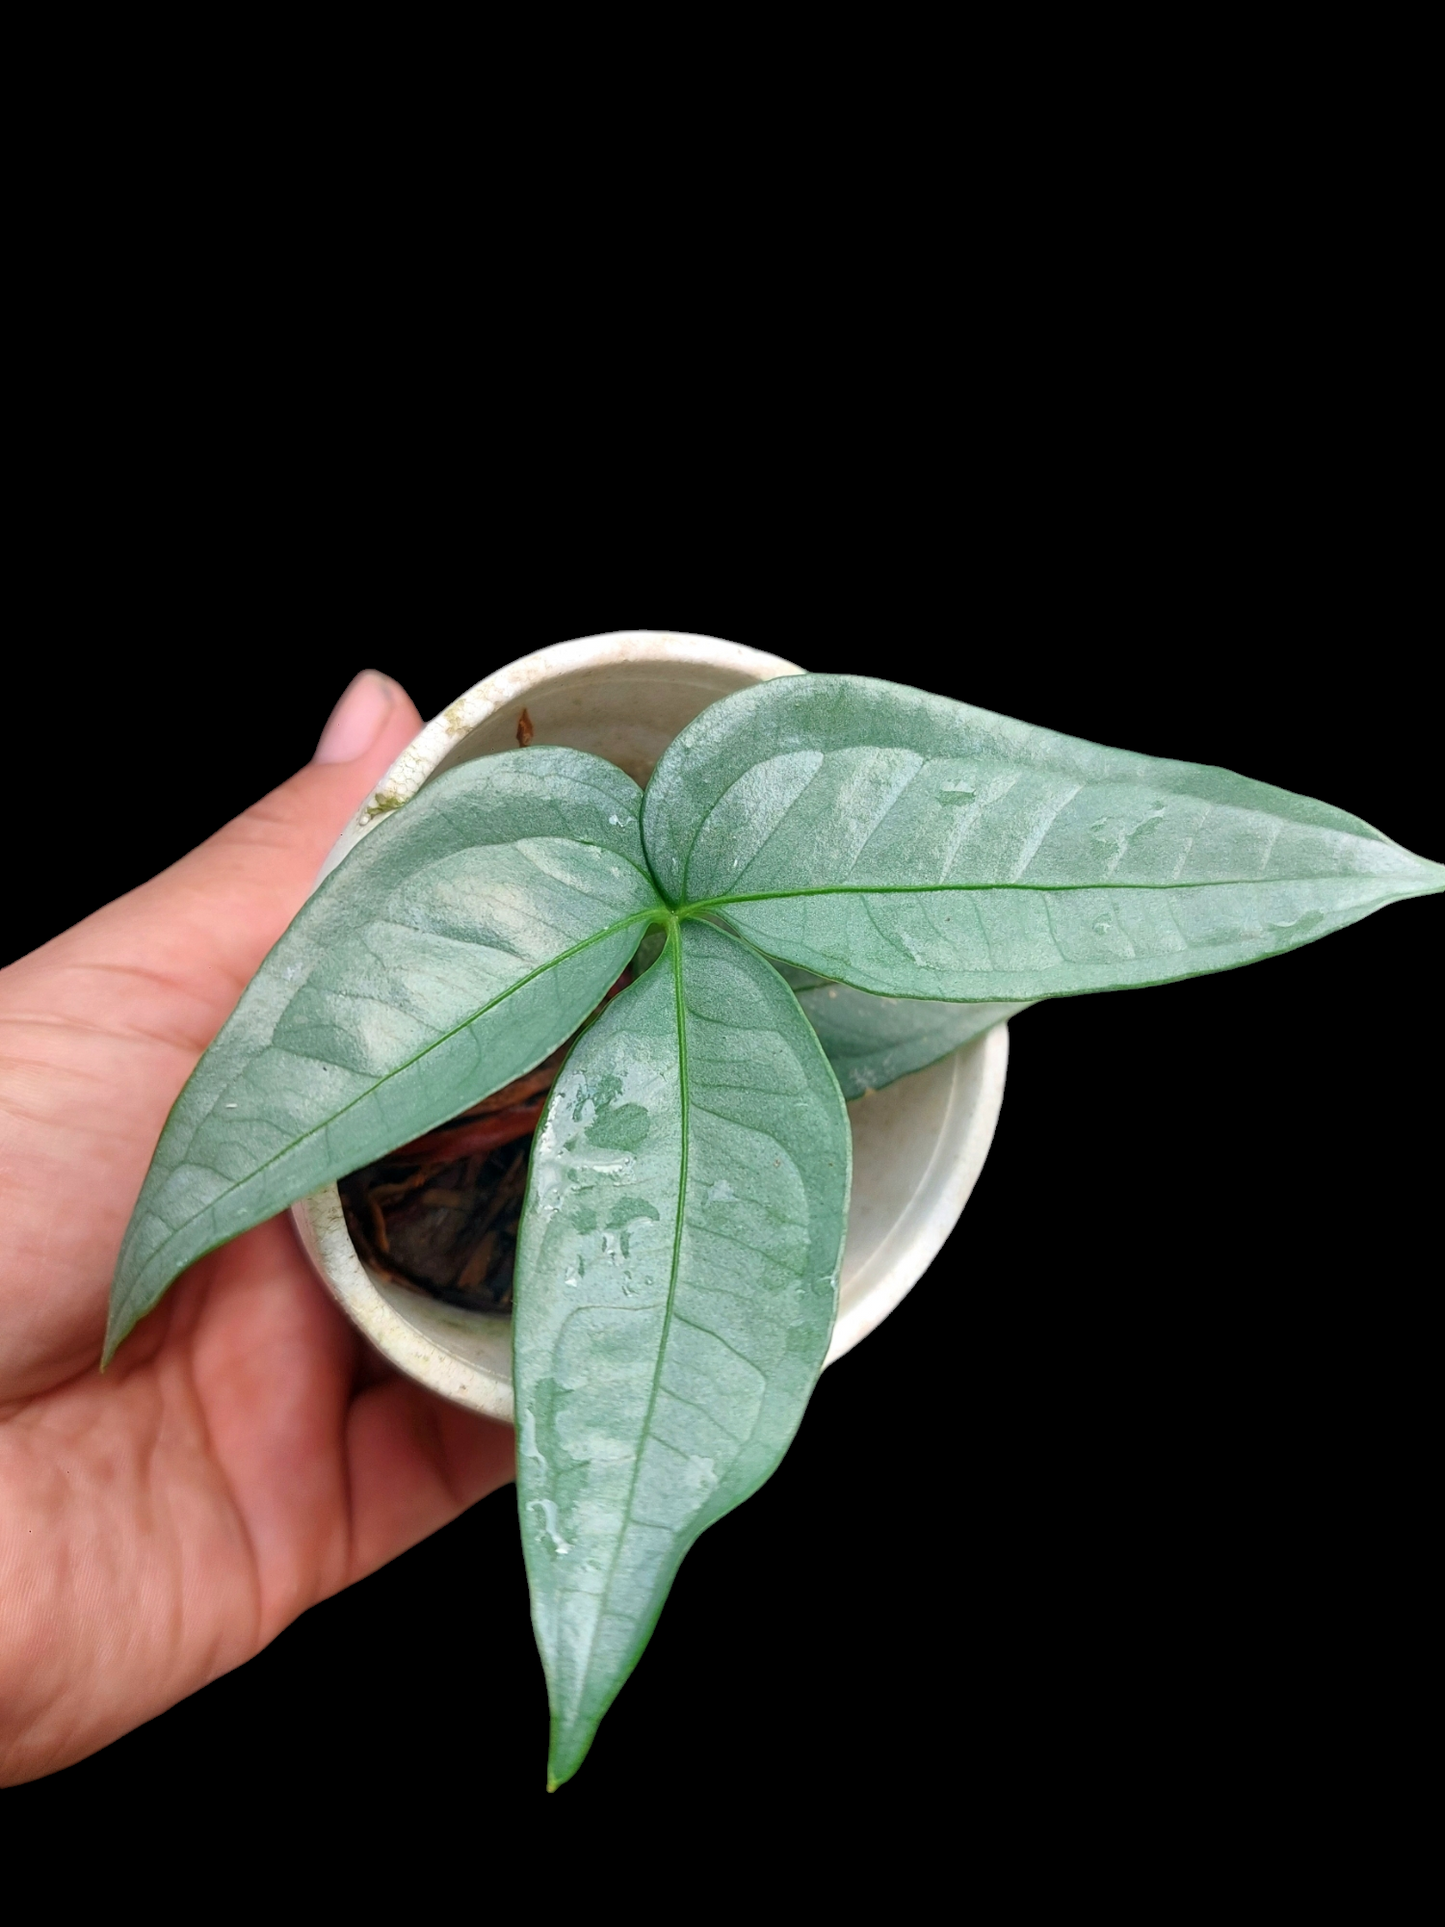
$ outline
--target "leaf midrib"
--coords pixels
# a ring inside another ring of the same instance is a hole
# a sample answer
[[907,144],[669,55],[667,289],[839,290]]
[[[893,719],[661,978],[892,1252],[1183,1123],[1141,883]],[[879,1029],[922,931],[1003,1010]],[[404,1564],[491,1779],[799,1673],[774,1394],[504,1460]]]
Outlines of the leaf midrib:
[[[1413,888],[1411,880],[1367,871],[1308,877],[1286,876],[1144,883],[1111,881],[1050,884],[1019,882],[988,883],[876,884],[808,886],[796,889],[721,895],[678,905],[676,913],[679,917],[691,917],[735,904],[821,896],[991,892],[1012,891],[1049,895],[1079,891],[1106,892],[1198,890],[1317,883],[1336,883],[1356,879],[1387,884],[1397,882]],[[1428,887],[1445,890],[1445,871],[1440,882]]]
[[[623,1512],[623,1530],[617,1534],[605,1582],[598,1599],[598,1609],[590,1629],[586,1657],[579,1673],[584,1682],[588,1676],[598,1630],[606,1611],[627,1528],[633,1521],[633,1506],[645,1448],[650,1437],[667,1347],[667,1337],[673,1317],[685,1216],[689,1159],[689,1092],[685,998],[683,993],[681,932],[676,918],[669,931],[668,946],[672,956],[674,999],[678,1036],[680,1145],[678,1199],[676,1209],[670,1275],[663,1311],[662,1330],[649,1396]],[[581,1717],[580,1706],[573,1718]]]
[[[657,919],[656,907],[635,912],[536,967],[458,1023],[378,1079],[319,1124],[300,1134],[282,1149],[217,1195],[205,1208],[210,1212],[235,1192],[249,1185],[308,1141],[334,1125],[352,1109],[374,1097],[386,1084],[425,1058],[531,982],[589,948],[641,921]],[[151,1254],[143,1270],[148,1273],[176,1239],[180,1237],[196,1222],[194,1217],[175,1229]],[[167,1178],[189,1161],[189,1150],[167,1174]],[[196,1130],[214,1114],[214,1105],[197,1124]]]

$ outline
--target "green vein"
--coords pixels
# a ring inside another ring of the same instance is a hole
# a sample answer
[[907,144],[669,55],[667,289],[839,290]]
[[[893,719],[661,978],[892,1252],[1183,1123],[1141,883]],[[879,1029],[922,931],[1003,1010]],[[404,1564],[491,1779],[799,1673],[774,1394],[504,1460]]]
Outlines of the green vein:
[[[682,986],[681,933],[676,918],[672,919],[667,943],[672,956],[675,1006],[679,1041],[680,1140],[679,1183],[670,1274],[656,1365],[623,1515],[626,1523],[618,1535],[589,1636],[587,1655],[580,1674],[586,1680],[599,1626],[604,1616],[626,1534],[626,1524],[634,1523],[633,1508],[638,1480],[655,1413],[677,1285],[684,1223],[688,1169],[688,1134],[689,1112],[685,1003]],[[555,1791],[558,1784],[549,1774],[548,1791]]]
[[[247,1186],[311,1139],[329,1129],[354,1108],[371,1100],[387,1083],[478,1022],[482,1017],[532,982],[567,961],[637,923],[658,917],[656,907],[633,913],[536,967],[469,1015],[381,1077],[323,1121],[300,1134],[278,1152],[209,1201],[205,1209],[213,1212],[226,1198]],[[151,1273],[170,1245],[196,1222],[193,1217],[172,1231],[169,1237],[152,1252],[140,1276]],[[203,1124],[214,1114],[214,1103],[192,1132],[192,1140]],[[182,1168],[190,1159],[184,1154],[171,1171]],[[113,1354],[114,1347],[108,1348],[106,1358]],[[229,1242],[229,1236],[217,1242]]]
[[1333,884],[1356,880],[1403,887],[1415,894],[1445,891],[1445,867],[1430,865],[1440,871],[1441,881],[1422,886],[1407,878],[1372,872],[1346,872],[1310,877],[1260,877],[1150,883],[1107,880],[1084,883],[944,883],[831,885],[715,896],[678,906],[676,914],[683,919],[738,904],[829,896],[983,892],[1010,891],[1049,895],[1067,892],[1164,891],[1285,886],[1295,884]]

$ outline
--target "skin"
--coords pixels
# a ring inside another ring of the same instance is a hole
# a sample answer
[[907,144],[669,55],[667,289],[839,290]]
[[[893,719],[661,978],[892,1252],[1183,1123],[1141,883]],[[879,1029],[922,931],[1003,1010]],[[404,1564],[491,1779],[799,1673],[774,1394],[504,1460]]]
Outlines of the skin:
[[335,837],[421,723],[400,688],[369,671],[347,690],[310,765],[164,873],[0,973],[0,1204],[7,1230],[0,1276],[0,1785],[31,1780],[82,1758],[253,1656],[304,1610],[394,1558],[513,1476],[512,1430],[446,1404],[391,1370],[346,1323],[305,1261],[286,1219],[275,1219],[196,1264],[127,1341],[104,1376],[97,1372],[112,1265],[169,1106],[265,954],[296,913]]

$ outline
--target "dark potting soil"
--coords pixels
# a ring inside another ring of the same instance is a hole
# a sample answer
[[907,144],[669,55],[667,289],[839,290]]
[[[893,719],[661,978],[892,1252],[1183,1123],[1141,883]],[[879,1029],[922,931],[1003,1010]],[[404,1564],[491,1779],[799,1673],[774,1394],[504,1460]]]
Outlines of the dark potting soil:
[[[532,1138],[549,1090],[571,1046],[571,1038],[538,1067],[447,1123],[339,1181],[339,1189],[350,1235],[364,1261],[379,1274],[467,1310],[510,1313],[517,1230],[524,1199]],[[630,970],[612,987],[609,997],[631,980]]]

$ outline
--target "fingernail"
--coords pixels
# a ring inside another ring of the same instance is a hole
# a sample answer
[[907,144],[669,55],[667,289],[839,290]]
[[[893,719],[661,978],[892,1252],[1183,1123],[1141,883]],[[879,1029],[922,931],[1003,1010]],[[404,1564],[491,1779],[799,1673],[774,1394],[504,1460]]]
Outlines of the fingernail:
[[335,706],[322,732],[313,760],[320,765],[350,762],[366,752],[377,740],[394,704],[396,687],[389,678],[369,668],[356,676]]

